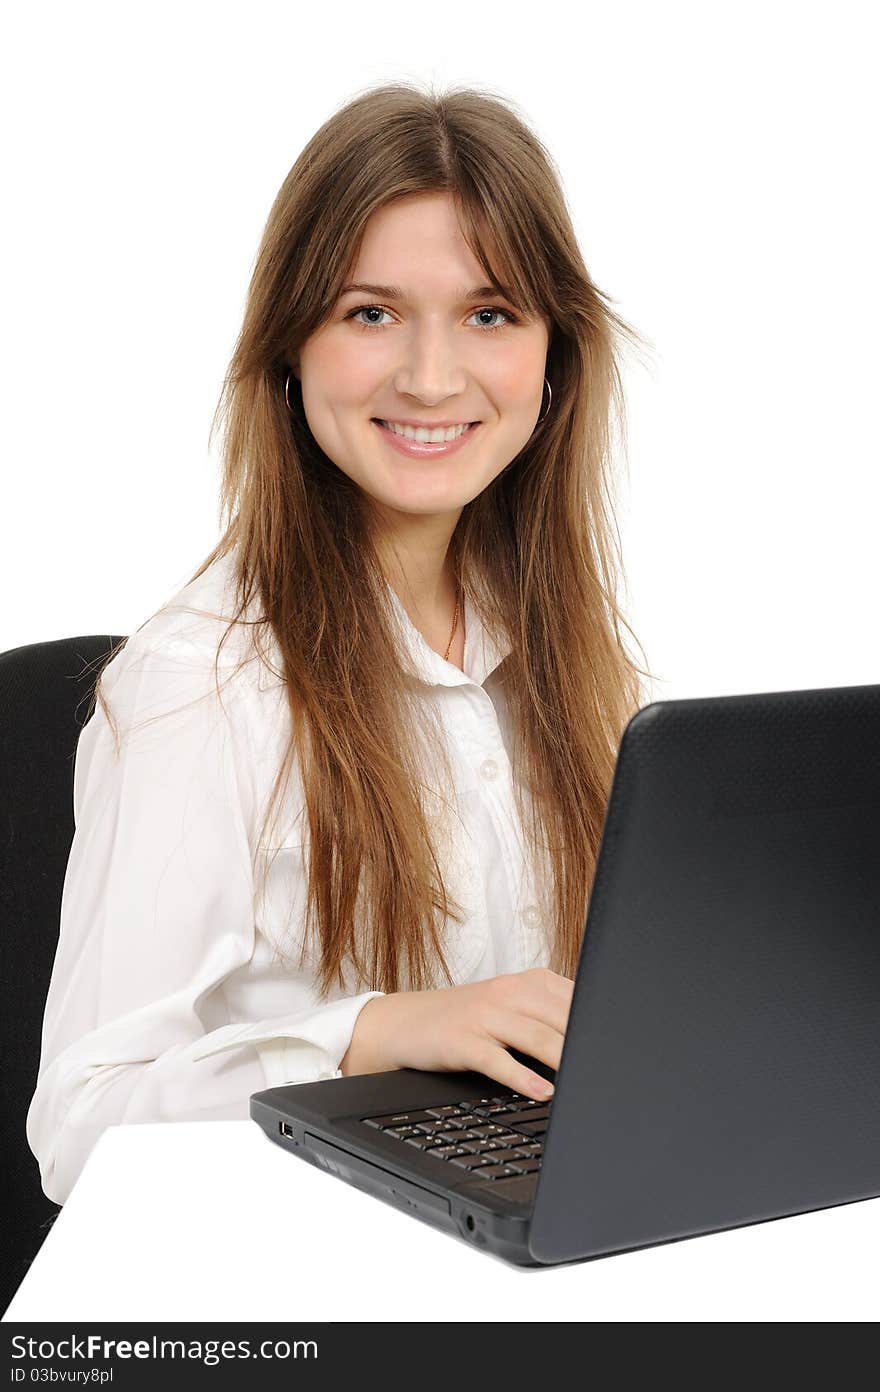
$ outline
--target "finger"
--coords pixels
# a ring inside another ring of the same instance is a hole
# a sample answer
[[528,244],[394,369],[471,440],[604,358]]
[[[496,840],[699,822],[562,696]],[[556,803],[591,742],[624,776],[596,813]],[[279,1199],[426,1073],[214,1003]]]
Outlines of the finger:
[[519,1063],[499,1044],[488,1042],[475,1059],[472,1067],[492,1080],[509,1088],[514,1092],[537,1101],[545,1101],[552,1097],[554,1090],[553,1084],[526,1066]]
[[513,1048],[556,1071],[559,1067],[564,1043],[564,1033],[548,1025],[543,1021],[515,1012],[498,1012],[486,1023],[489,1033],[504,1046]]

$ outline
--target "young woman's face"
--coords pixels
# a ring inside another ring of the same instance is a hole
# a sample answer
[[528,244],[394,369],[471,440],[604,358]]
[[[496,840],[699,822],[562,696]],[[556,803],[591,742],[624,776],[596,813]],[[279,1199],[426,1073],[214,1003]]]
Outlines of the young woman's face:
[[[486,275],[464,241],[448,194],[413,196],[378,210],[368,223],[358,258],[347,283],[369,284],[372,290],[343,292],[330,319],[302,347],[295,370],[301,381],[304,409],[310,429],[323,452],[379,505],[382,514],[444,514],[452,519],[504,469],[528,441],[540,416],[550,327],[546,318],[526,320],[515,305],[491,293],[469,296],[486,282]],[[395,446],[395,437],[378,421],[437,426],[475,423],[455,448],[408,453]]]

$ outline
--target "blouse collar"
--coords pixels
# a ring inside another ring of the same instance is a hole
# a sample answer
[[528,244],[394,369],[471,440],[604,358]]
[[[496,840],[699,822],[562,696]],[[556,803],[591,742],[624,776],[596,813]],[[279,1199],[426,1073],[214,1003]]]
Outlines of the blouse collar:
[[464,600],[465,639],[462,671],[432,648],[413,622],[391,584],[386,581],[393,611],[397,619],[402,649],[408,659],[411,673],[426,684],[449,686],[472,684],[482,686],[487,678],[500,664],[511,650],[512,645],[506,638],[501,646],[497,645],[484,627],[477,610],[465,593]]

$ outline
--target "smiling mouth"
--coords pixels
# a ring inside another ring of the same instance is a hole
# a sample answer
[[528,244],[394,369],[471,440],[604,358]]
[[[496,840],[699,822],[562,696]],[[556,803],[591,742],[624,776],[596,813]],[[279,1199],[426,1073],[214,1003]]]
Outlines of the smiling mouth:
[[[390,425],[381,418],[371,418],[371,423],[375,424],[384,437],[386,444],[398,453],[416,459],[426,459],[451,456],[464,447],[476,432],[482,422],[478,421],[469,423],[450,438],[442,438],[438,440],[425,439],[412,434],[408,435],[401,431],[392,429]],[[425,434],[433,430],[441,431],[443,427],[415,427]]]

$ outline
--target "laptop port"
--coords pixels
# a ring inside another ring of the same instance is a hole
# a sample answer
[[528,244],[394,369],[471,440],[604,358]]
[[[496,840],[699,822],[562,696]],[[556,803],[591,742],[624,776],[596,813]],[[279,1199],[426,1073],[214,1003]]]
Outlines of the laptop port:
[[282,1135],[292,1138],[294,1133],[292,1126],[288,1123],[283,1121],[279,1123],[279,1130]]

